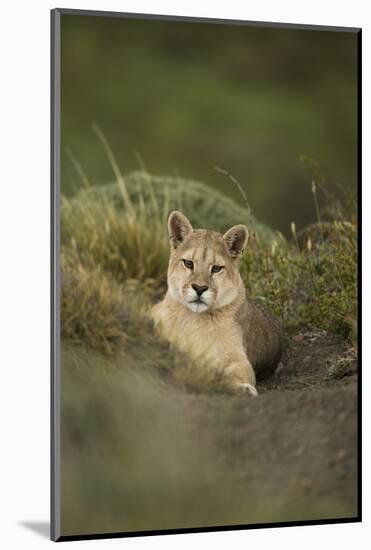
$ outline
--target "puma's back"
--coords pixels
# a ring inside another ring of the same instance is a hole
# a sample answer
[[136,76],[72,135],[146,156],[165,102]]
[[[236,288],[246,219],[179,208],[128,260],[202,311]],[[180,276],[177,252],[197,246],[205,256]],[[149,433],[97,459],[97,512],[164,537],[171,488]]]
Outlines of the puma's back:
[[283,335],[281,325],[274,316],[270,314],[266,308],[258,301],[254,300],[246,300],[244,305],[237,314],[237,320],[243,331],[243,342],[246,353],[252,364],[257,378],[260,379],[272,374],[281,360],[283,343]]

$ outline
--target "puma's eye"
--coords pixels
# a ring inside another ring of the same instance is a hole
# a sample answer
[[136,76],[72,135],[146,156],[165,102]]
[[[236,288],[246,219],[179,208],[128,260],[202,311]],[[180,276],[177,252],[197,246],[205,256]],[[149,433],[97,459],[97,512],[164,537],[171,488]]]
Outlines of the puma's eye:
[[211,270],[212,273],[218,273],[222,270],[224,266],[222,266],[214,265]]
[[193,265],[194,265],[192,261],[183,259],[184,266],[188,269],[192,270],[193,269]]

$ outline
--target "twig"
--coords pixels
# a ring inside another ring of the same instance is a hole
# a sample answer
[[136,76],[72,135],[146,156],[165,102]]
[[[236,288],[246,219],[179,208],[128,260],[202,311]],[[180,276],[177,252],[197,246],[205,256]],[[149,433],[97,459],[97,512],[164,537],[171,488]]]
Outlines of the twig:
[[94,121],[92,124],[92,128],[94,132],[97,136],[101,143],[105,151],[111,165],[111,167],[114,173],[125,204],[130,214],[135,214],[134,208],[127,189],[124,178],[122,174],[116,161],[115,157],[106,137],[98,125]]
[[318,223],[321,224],[322,222],[320,214],[319,206],[316,189],[316,184],[314,180],[312,180],[312,192],[314,199],[315,206],[317,218]]
[[139,151],[135,151],[135,156],[139,166],[142,171],[147,175],[148,175],[148,172],[142,157]]
[[322,315],[322,310],[320,302],[319,291],[318,293],[317,285],[315,284],[313,267],[310,256],[311,255],[312,247],[312,242],[310,238],[308,238],[307,245],[306,258],[308,263],[310,276],[312,285],[314,291],[314,295],[320,315]]
[[74,156],[71,150],[67,147],[65,151],[71,163],[75,169],[81,180],[84,186],[84,187],[88,188],[91,187],[91,184],[83,169],[81,164]]
[[243,198],[247,208],[249,216],[251,215],[251,210],[246,193],[245,192],[245,191],[236,178],[228,172],[228,171],[217,166],[214,166],[214,170],[228,177],[236,186],[240,192]]

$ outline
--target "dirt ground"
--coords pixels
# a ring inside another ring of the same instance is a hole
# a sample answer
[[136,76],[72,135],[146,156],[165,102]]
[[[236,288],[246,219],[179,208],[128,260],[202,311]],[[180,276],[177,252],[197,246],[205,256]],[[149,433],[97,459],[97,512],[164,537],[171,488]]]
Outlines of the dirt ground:
[[[287,342],[283,368],[274,376],[257,385],[260,397],[234,397],[235,405],[229,409],[229,419],[230,429],[219,432],[216,444],[223,449],[221,455],[228,464],[233,464],[234,474],[239,477],[243,487],[268,499],[284,500],[287,509],[287,499],[292,500],[293,520],[295,516],[295,506],[303,507],[303,500],[312,511],[314,519],[321,516],[321,510],[328,516],[329,509],[333,511],[333,517],[351,517],[357,515],[357,363],[354,354],[338,342],[336,337],[319,331],[297,334]],[[209,411],[218,407],[218,400],[213,401],[205,398],[209,402],[204,404]],[[215,418],[215,409],[211,415]]]
[[99,357],[90,351],[66,347],[63,356],[62,464],[63,469],[62,525],[64,534],[107,532],[233,525],[342,518],[354,518],[357,514],[357,378],[355,353],[328,333],[311,331],[297,334],[287,339],[283,370],[258,384],[259,397],[253,397],[248,394],[237,396],[191,390],[172,376],[152,367],[142,371],[136,363],[132,369],[118,356],[114,359]]

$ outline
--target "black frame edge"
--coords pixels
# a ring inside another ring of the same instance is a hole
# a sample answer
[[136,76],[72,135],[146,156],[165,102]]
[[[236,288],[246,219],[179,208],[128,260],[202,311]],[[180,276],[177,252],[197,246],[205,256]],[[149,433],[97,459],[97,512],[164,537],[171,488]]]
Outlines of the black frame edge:
[[158,536],[180,534],[186,534],[236,531],[257,529],[276,528],[304,526],[328,525],[352,523],[358,523],[362,521],[357,517],[316,520],[293,521],[276,523],[267,523],[244,525],[218,526],[194,528],[157,530],[152,530],[125,532],[98,533],[83,535],[63,535],[58,538],[56,542],[63,542],[83,540],[94,540],[120,538],[126,538],[152,536]]
[[356,105],[357,117],[357,199],[358,221],[357,233],[358,245],[357,252],[358,268],[357,281],[358,285],[357,308],[357,348],[358,362],[357,407],[357,426],[358,478],[357,491],[358,501],[357,505],[358,516],[362,522],[362,372],[363,368],[362,361],[362,29],[359,29],[357,36],[357,107]]

